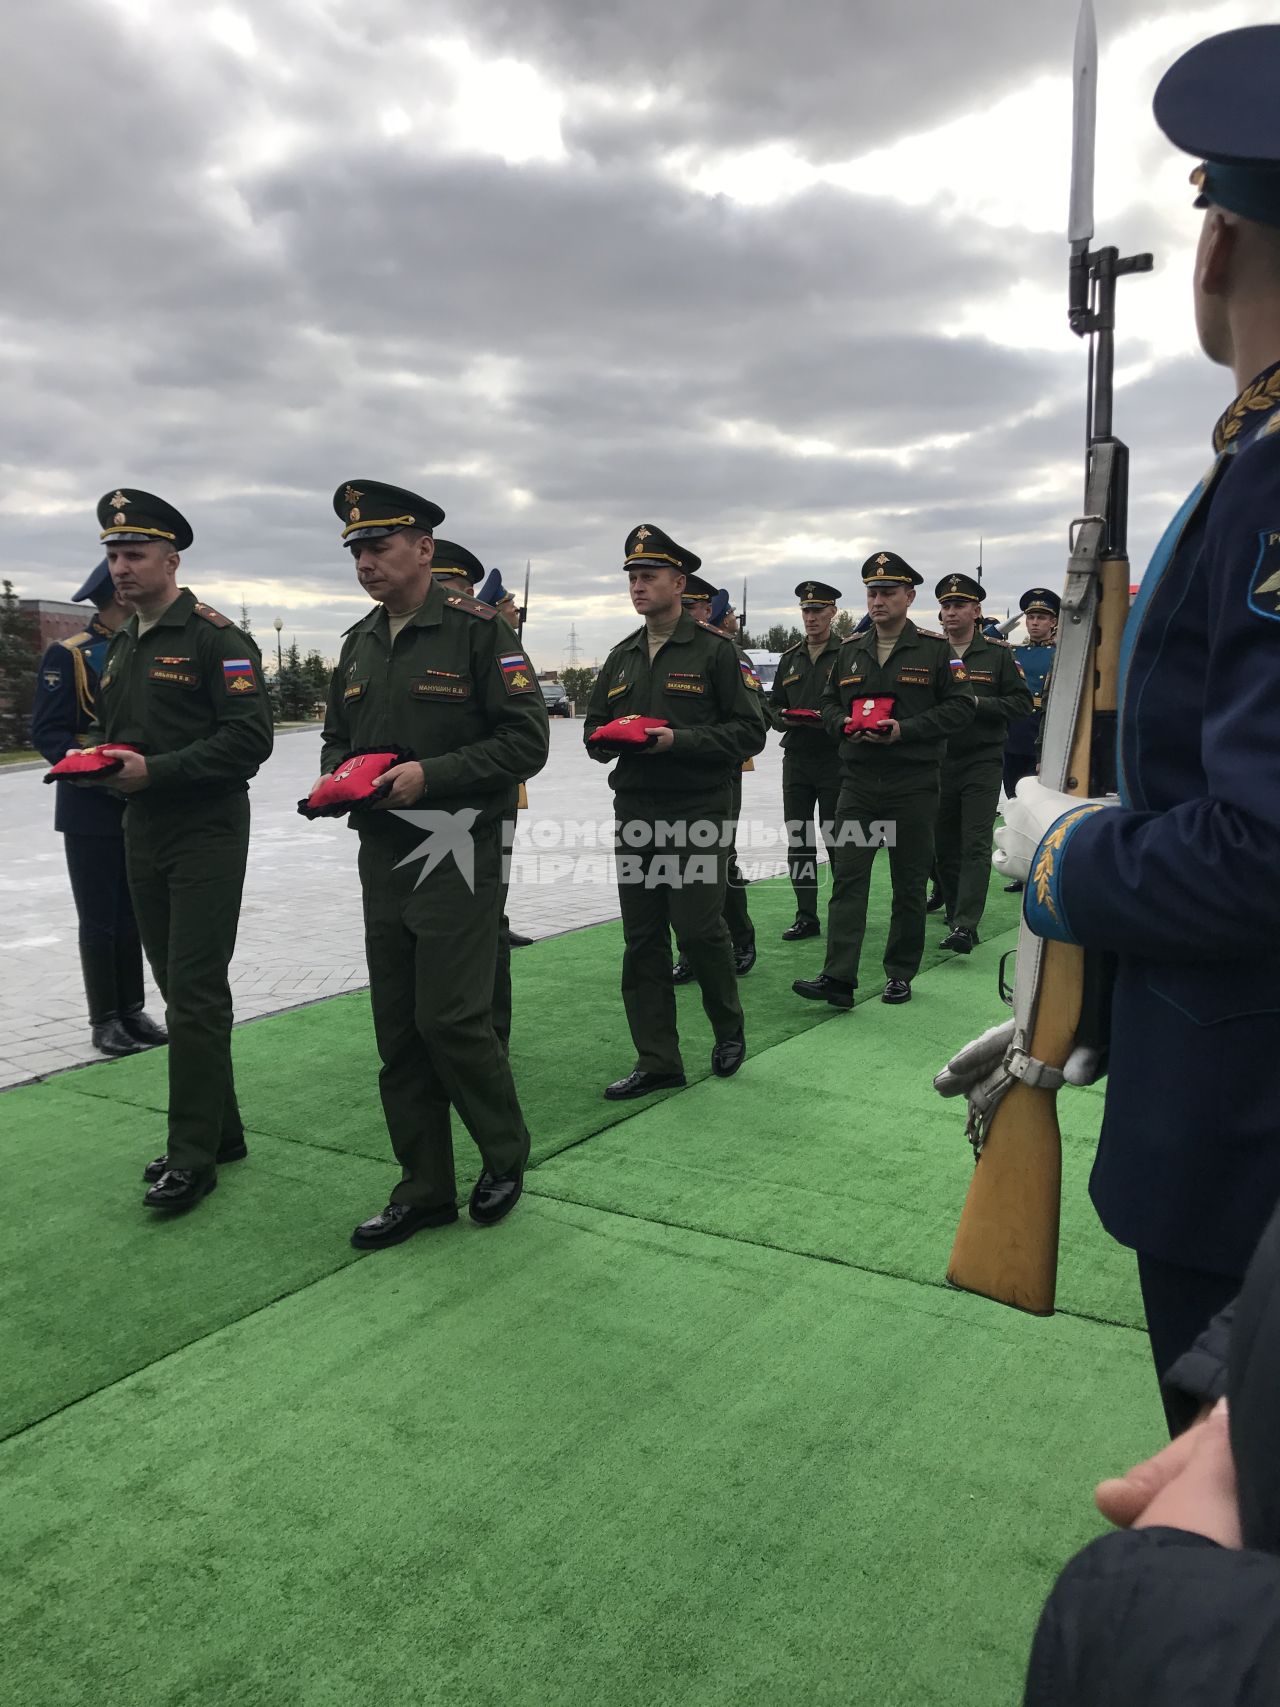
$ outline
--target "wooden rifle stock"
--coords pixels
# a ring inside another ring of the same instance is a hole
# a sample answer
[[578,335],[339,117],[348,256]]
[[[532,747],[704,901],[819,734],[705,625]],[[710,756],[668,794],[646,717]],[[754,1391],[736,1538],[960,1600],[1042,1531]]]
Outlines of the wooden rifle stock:
[[[946,1274],[950,1284],[1036,1315],[1054,1313],[1060,1217],[1061,1141],[1055,1092],[1015,1080],[995,1108],[969,1187]],[[1093,692],[1083,696],[1071,747],[1066,793],[1089,795],[1095,712],[1116,711],[1120,641],[1128,609],[1129,567],[1127,557],[1110,556],[1100,560],[1097,620],[1090,652]],[[1029,1052],[1036,1060],[1061,1070],[1069,1056],[1080,1023],[1084,984],[1084,952],[1071,944],[1045,942]]]

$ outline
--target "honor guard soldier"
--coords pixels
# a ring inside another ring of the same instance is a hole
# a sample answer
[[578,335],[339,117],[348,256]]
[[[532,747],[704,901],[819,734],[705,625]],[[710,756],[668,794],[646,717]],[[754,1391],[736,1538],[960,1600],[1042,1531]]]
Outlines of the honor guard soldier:
[[[610,778],[618,824],[619,893],[625,942],[621,989],[638,1060],[632,1074],[606,1087],[605,1098],[619,1101],[685,1083],[668,950],[671,931],[697,982],[714,1036],[712,1072],[728,1078],[746,1056],[731,937],[723,916],[734,791],[743,761],[761,750],[766,736],[754,673],[742,666],[732,641],[683,609],[682,594],[701,561],[660,529],[643,524],[629,533],[624,550],[632,602],[644,623],[610,652],[593,686],[583,729],[588,752],[603,763],[622,753]],[[643,744],[622,746],[639,728]]]
[[[724,915],[732,943],[736,974],[742,977],[751,970],[757,958],[754,927],[750,918],[745,881],[737,859],[736,840],[742,805],[742,773],[755,767],[748,757],[732,780],[731,812],[733,832],[729,847],[724,905]],[[758,691],[759,683],[749,659],[737,638],[736,617],[731,627],[724,625],[724,618],[729,611],[729,598],[725,589],[718,590],[700,576],[692,574],[687,577],[682,602],[683,610],[697,622],[712,628],[731,640],[740,664],[749,671]],[[686,958],[680,954],[672,970],[673,983],[682,984],[693,982],[694,973]],[[762,698],[757,701],[764,726],[768,727]]]
[[783,730],[783,802],[788,842],[788,869],[798,908],[794,923],[781,933],[783,940],[794,941],[821,935],[817,901],[818,886],[814,813],[829,856],[840,783],[839,746],[821,722],[821,701],[843,640],[832,628],[841,592],[825,583],[809,580],[795,587],[806,637],[781,655],[768,700],[775,726]]
[[1199,341],[1208,358],[1232,369],[1238,394],[1213,429],[1213,462],[1171,521],[1143,578],[1125,627],[1118,685],[1118,805],[1082,801],[1024,779],[997,835],[999,867],[1028,882],[1023,913],[1038,935],[1115,955],[1104,1116],[1089,1191],[1112,1237],[1135,1251],[1156,1369],[1165,1372],[1234,1293],[1280,1194],[1280,1054],[1276,1047],[1280,991],[1280,475],[1280,26],[1262,25],[1221,33],[1188,50],[1165,75],[1155,93],[1155,120],[1174,144],[1202,160],[1193,175],[1203,213],[1194,265],[1194,308]]
[[984,592],[976,577],[951,573],[937,583],[942,625],[952,654],[962,661],[977,705],[973,723],[948,739],[942,767],[940,807],[935,827],[935,864],[950,931],[940,946],[967,955],[975,945],[991,879],[992,834],[998,809],[1006,733],[1012,722],[1032,712],[1032,696],[1011,650],[1003,639],[992,639],[978,629]]
[[[1054,656],[1056,626],[1060,609],[1060,597],[1050,589],[1037,587],[1024,592],[1018,604],[1025,616],[1027,641],[1014,649],[1015,660],[1022,671],[1033,701],[1033,711],[1010,724],[1006,738],[1002,781],[1005,795],[1011,800],[1022,777],[1036,774],[1040,728]],[[1015,882],[1005,886],[1009,892],[1017,892],[1023,885]]]
[[519,782],[543,768],[548,750],[548,718],[534,668],[493,607],[446,588],[433,578],[433,530],[445,517],[438,505],[410,491],[358,478],[338,486],[333,502],[360,583],[376,607],[347,632],[330,686],[323,737],[322,772],[329,776],[355,753],[378,751],[397,759],[380,777],[377,802],[350,815],[357,833],[373,1019],[381,1063],[379,1087],[391,1145],[402,1172],[386,1207],[356,1228],[350,1242],[362,1250],[388,1246],[458,1218],[450,1109],[455,1108],[481,1154],[484,1167],[468,1203],[472,1221],[488,1226],[505,1217],[520,1197],[530,1139],[493,1012],[495,971],[507,886],[503,822],[514,817]]
[[867,634],[842,644],[821,700],[827,734],[839,742],[842,781],[837,804],[832,895],[829,906],[826,964],[818,979],[793,982],[794,993],[841,1008],[852,1007],[865,928],[872,867],[878,846],[888,845],[892,886],[892,915],[884,959],[886,983],[882,999],[891,1004],[908,1002],[924,948],[926,898],[939,796],[941,762],[947,739],[971,723],[976,706],[962,661],[954,658],[943,636],[917,629],[906,614],[924,578],[897,553],[880,551],[861,566],[872,626]]
[[[167,1041],[167,1032],[145,1013],[142,950],[128,887],[123,832],[125,797],[106,788],[59,781],[56,785],[55,830],[61,833],[78,923],[78,945],[94,1049],[112,1058]],[[96,609],[85,630],[50,645],[41,660],[32,717],[32,744],[54,765],[70,750],[89,746],[98,717],[98,687],[107,649],[129,612],[116,591],[105,557],[73,596],[73,602],[91,601]]]
[[168,1144],[166,1154],[147,1165],[145,1205],[165,1211],[190,1208],[216,1187],[217,1163],[243,1158],[247,1149],[233,1081],[231,1046],[233,1004],[227,975],[237,934],[249,839],[248,783],[273,750],[272,718],[256,643],[224,616],[177,583],[180,556],[192,543],[192,530],[182,515],[164,500],[139,490],[120,487],[101,499],[97,510],[112,580],[134,612],[114,635],[104,663],[99,692],[104,755],[122,764],[108,782],[127,796],[124,824],[128,879],[143,946],[166,1004],[169,1039]]

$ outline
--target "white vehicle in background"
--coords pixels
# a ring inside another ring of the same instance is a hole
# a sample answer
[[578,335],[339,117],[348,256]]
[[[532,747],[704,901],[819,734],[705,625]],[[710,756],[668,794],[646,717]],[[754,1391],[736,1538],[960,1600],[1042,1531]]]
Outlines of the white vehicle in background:
[[747,649],[746,654],[751,663],[760,682],[762,690],[767,693],[773,684],[781,654],[762,650]]

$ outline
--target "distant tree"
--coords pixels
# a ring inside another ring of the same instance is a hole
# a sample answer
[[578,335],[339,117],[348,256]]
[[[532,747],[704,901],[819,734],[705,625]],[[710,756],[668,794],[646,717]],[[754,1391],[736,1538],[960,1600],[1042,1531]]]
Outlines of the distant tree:
[[788,627],[781,624],[775,624],[769,628],[765,636],[763,650],[780,653],[803,639],[803,632],[794,626]]
[[846,637],[851,634],[860,619],[848,610],[839,610],[833,622],[833,628],[836,633]]
[[312,702],[323,702],[327,696],[331,674],[331,666],[318,650],[313,648],[307,654],[301,665],[302,675]]
[[561,671],[561,681],[567,696],[575,705],[577,712],[583,712],[597,673],[595,669],[583,666],[571,666]]
[[247,604],[242,596],[240,603],[240,620],[239,625],[247,638],[257,644],[251,625],[250,613]]
[[6,577],[0,590],[0,750],[14,750],[28,747],[30,718],[40,657],[37,625],[32,615],[22,611],[12,584]]
[[314,697],[307,681],[297,643],[295,638],[284,651],[277,689],[278,693],[277,714],[281,721],[300,721],[310,716]]

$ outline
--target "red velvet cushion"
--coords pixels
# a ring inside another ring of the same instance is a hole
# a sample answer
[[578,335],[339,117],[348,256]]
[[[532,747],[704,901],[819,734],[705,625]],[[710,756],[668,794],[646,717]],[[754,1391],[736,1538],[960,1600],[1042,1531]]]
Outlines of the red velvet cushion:
[[[46,783],[69,779],[95,781],[111,776],[123,768],[122,760],[118,757],[105,755],[101,747],[91,747],[69,754],[52,766],[42,779]],[[138,747],[122,742],[107,743],[123,751],[140,752]]]
[[850,714],[844,725],[844,734],[848,736],[858,731],[879,732],[878,725],[892,718],[895,704],[894,696],[871,696],[854,700],[850,708]]
[[821,714],[817,709],[801,708],[785,708],[782,714],[783,720],[800,725],[821,725]]
[[669,726],[668,720],[641,714],[630,714],[610,721],[595,731],[589,738],[589,745],[620,753],[653,746],[656,739],[655,730]]
[[355,808],[376,802],[383,792],[378,786],[379,779],[392,767],[405,761],[407,755],[397,750],[373,750],[354,753],[345,758],[334,771],[321,779],[306,799],[298,803],[298,812],[310,819],[325,816],[340,816]]

